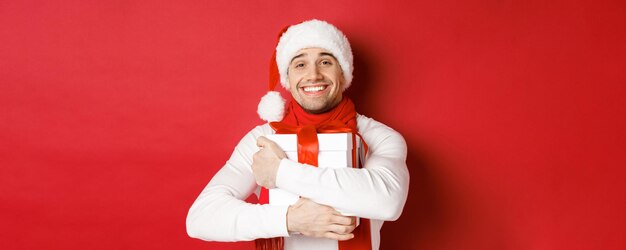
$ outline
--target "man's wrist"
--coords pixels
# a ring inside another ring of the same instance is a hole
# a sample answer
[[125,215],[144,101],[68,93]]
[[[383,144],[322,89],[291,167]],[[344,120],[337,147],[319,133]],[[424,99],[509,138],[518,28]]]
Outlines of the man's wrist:
[[288,233],[290,234],[294,232],[296,232],[292,229],[293,227],[294,226],[290,225],[290,215],[292,208],[291,204],[287,209],[286,220],[286,225]]
[[293,210],[297,209],[296,204],[290,206],[289,207],[288,205],[286,218],[287,230],[290,235],[297,234],[301,234],[297,226],[298,226],[297,221],[294,217],[295,216],[294,212],[296,212]]

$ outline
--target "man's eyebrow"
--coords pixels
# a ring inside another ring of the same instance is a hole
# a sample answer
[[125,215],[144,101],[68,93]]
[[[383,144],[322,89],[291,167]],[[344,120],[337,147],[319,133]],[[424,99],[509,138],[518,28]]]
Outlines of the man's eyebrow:
[[306,53],[302,53],[296,56],[291,59],[290,63],[294,61],[296,59],[300,57],[302,57],[306,55]]
[[335,56],[333,54],[326,52],[320,52],[319,55],[322,56],[330,56],[334,58],[336,60]]

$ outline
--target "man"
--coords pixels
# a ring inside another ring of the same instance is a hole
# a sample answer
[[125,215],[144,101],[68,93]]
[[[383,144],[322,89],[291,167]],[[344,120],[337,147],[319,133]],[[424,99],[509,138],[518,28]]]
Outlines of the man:
[[[347,38],[335,27],[323,21],[311,20],[290,27],[281,35],[276,51],[275,74],[279,74],[281,85],[291,92],[292,99],[284,111],[284,102],[277,92],[271,92],[266,95],[259,106],[259,113],[263,119],[270,121],[280,121],[257,126],[240,141],[226,165],[215,175],[191,207],[187,219],[187,230],[190,237],[215,241],[234,241],[257,240],[257,249],[378,249],[380,242],[380,230],[384,221],[396,220],[401,214],[408,192],[409,176],[406,164],[406,143],[400,134],[381,123],[356,113],[353,103],[343,93],[352,83],[353,57]],[[321,168],[287,159],[282,149],[263,135],[275,134],[278,125],[306,127],[330,124],[338,124],[360,135],[369,149],[362,168]],[[288,206],[277,206],[266,204],[250,204],[243,200],[253,193],[262,197],[267,188],[276,187],[301,196],[295,204]]]

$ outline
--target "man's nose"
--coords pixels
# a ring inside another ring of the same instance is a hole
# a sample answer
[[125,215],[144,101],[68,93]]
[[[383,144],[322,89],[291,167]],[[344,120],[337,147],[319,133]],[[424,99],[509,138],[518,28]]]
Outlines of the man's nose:
[[318,66],[316,65],[311,66],[313,67],[309,67],[307,74],[307,80],[310,81],[319,80],[323,79],[323,75],[322,75]]

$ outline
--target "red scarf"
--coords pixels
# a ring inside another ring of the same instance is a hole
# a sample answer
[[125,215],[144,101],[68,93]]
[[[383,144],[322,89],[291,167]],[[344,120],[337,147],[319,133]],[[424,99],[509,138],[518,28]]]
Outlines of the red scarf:
[[[277,134],[298,134],[298,162],[308,164],[317,167],[318,144],[317,143],[317,133],[353,133],[353,145],[356,145],[356,135],[358,135],[356,117],[356,112],[354,103],[344,95],[342,101],[330,111],[320,114],[311,114],[305,111],[296,101],[292,99],[287,108],[285,116],[281,122],[271,122],[270,126],[274,129]],[[371,243],[370,222],[368,219],[360,218],[360,224],[353,232],[355,238],[345,241],[339,241],[339,250],[367,250],[371,249]],[[281,236],[276,238],[262,239],[255,240],[256,250],[284,250],[284,240]],[[259,199],[260,204],[269,204],[269,190],[262,188]],[[353,167],[361,167],[356,165],[356,150],[353,150]],[[367,152],[367,145],[363,142],[366,154]]]

